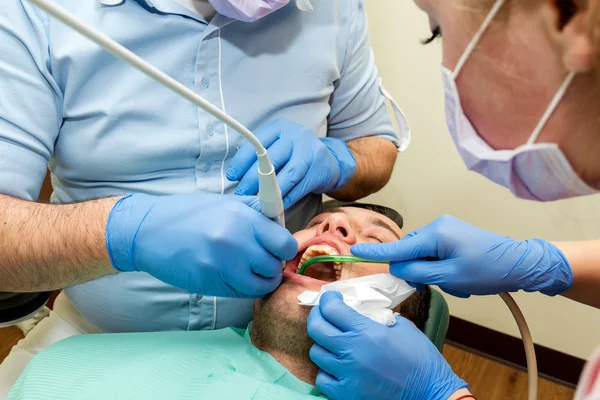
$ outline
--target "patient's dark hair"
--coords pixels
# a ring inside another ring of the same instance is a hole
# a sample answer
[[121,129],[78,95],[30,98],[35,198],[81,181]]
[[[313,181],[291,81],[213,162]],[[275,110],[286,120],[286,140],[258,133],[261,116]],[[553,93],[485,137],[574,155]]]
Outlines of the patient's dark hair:
[[425,286],[424,290],[415,293],[400,305],[400,311],[401,315],[413,322],[421,331],[424,331],[426,322],[429,316],[429,312],[431,301],[431,290],[429,286]]

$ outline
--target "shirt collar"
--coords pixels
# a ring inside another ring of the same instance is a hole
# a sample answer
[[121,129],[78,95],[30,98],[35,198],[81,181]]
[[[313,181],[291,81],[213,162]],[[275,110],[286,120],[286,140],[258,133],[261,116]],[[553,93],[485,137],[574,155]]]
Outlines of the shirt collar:
[[[98,0],[98,2],[104,5],[109,6],[114,6],[119,5],[125,2],[127,0]],[[154,3],[150,0],[137,0],[138,2],[143,3],[151,7],[154,7]]]
[[[316,387],[302,381],[295,376],[269,354],[261,351],[255,347],[256,351],[261,353],[265,357],[262,361],[266,364],[268,358],[270,365],[270,370],[273,377],[277,377],[273,383],[289,388],[298,392],[316,397],[321,397],[325,398]],[[248,341],[253,346],[251,339],[251,335],[253,326],[253,321],[251,321],[243,335],[244,340]]]
[[[299,9],[305,11],[313,11],[313,7],[310,0],[296,0],[296,4]],[[125,2],[125,0],[98,0],[101,4],[109,6],[114,6],[119,5]],[[153,7],[154,5],[151,0],[136,0],[146,4],[149,6]]]
[[251,321],[247,327],[246,331],[244,333],[243,338],[247,341],[251,343],[251,334],[253,325],[253,321]]
[[[143,7],[149,9],[155,9],[162,13],[184,15],[188,17],[202,22],[210,26],[211,31],[212,30],[223,28],[233,22],[233,19],[218,14],[212,19],[211,24],[208,24],[201,16],[178,3],[177,1],[171,0],[135,0]],[[101,5],[109,7],[119,6],[125,3],[128,0],[97,0]],[[206,30],[205,34],[209,34],[211,32]]]

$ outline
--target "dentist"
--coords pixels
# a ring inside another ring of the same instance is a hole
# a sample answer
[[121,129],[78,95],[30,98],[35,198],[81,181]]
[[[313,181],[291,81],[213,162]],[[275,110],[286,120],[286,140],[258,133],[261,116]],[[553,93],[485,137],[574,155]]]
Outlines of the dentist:
[[[0,366],[0,399],[10,388],[29,360],[38,352],[60,339],[80,333],[217,329],[231,326],[246,327],[252,316],[252,299],[272,292],[281,282],[281,261],[294,257],[298,245],[290,233],[254,210],[258,187],[254,155],[240,134],[122,62],[24,0],[3,0],[0,10],[0,292],[39,292],[63,289],[50,313],[18,344]],[[398,139],[388,116],[369,39],[363,0],[317,1],[289,0],[56,0],[58,4],[84,22],[100,30],[196,92],[255,132],[271,154],[284,195],[288,229],[300,228],[319,210],[323,193],[345,200],[357,199],[379,190],[388,181],[398,152],[409,138],[407,128]],[[52,173],[52,205],[35,202],[48,167]]]
[[[417,5],[429,16],[435,37],[444,33],[442,70],[446,99],[446,114],[449,131],[467,167],[506,187],[519,198],[544,201],[596,194],[600,187],[600,2],[596,0],[583,1],[455,0],[416,0]],[[600,309],[600,241],[553,243],[540,239],[521,241],[483,230],[446,215],[395,243],[353,246],[352,253],[366,259],[391,261],[390,273],[412,283],[438,285],[449,294],[462,297],[520,291],[540,292],[549,296],[561,295]],[[398,399],[472,399],[466,383],[456,376],[438,351],[414,326],[399,317],[396,326],[388,328],[372,322],[345,306],[337,294],[329,292],[310,313],[308,331],[316,343],[311,350],[311,358],[321,369],[316,386],[331,399],[360,398]],[[600,367],[600,348],[586,366],[576,398],[598,398],[600,387],[593,372]]]

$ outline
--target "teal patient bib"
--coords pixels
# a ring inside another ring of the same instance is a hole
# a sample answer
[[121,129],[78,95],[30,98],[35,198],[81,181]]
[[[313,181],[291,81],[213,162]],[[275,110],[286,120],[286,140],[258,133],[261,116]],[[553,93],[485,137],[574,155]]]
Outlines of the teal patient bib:
[[46,400],[51,399],[99,399],[103,400],[136,399],[150,400],[155,399],[307,399],[324,398],[316,388],[298,379],[266,352],[262,352],[253,346],[244,331],[228,328],[214,331],[173,332],[79,335],[60,342],[43,351],[31,361],[9,394],[8,399]]

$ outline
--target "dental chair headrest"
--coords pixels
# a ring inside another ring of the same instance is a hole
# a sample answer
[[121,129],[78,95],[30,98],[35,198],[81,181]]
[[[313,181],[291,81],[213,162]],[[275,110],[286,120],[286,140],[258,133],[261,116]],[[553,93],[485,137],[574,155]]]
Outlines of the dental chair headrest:
[[0,327],[11,326],[29,317],[43,307],[49,299],[51,292],[37,293],[14,293],[0,292]]
[[388,207],[383,206],[374,204],[353,202],[344,202],[336,200],[331,200],[326,202],[322,206],[322,210],[325,211],[336,208],[347,207],[353,207],[365,209],[381,214],[387,217],[393,221],[402,229],[403,227],[403,217],[396,211]]

